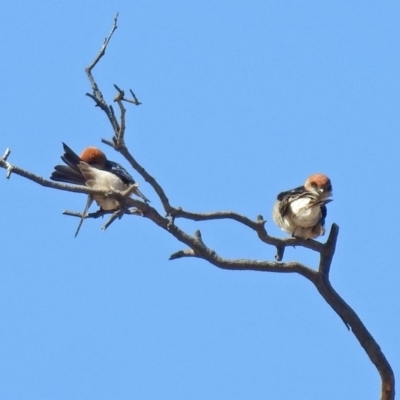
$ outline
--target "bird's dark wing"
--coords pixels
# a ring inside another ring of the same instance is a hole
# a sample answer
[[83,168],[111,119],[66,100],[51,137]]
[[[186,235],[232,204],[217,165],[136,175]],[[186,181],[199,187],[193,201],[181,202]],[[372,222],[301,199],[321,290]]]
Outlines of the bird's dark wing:
[[282,217],[286,215],[290,202],[291,201],[295,198],[299,197],[305,193],[305,189],[304,186],[299,186],[299,187],[286,191],[279,193],[276,200],[280,201],[279,207],[279,211]]
[[[120,178],[125,184],[132,184],[136,183],[132,176],[119,164],[115,162],[107,160],[106,169],[108,171],[114,174]],[[149,203],[150,201],[143,194],[137,187],[134,193],[140,197],[146,202]]]
[[324,204],[321,208],[321,215],[320,224],[323,228],[325,224],[325,220],[327,215],[327,208]]
[[133,184],[136,182],[135,181],[131,175],[126,171],[126,169],[119,164],[115,162],[107,160],[106,168],[105,169],[110,172],[119,177],[124,183],[129,184]]
[[305,192],[305,187],[303,186],[299,186],[299,187],[286,191],[279,193],[277,197],[277,200],[281,201],[286,197],[288,197],[297,195],[301,194]]

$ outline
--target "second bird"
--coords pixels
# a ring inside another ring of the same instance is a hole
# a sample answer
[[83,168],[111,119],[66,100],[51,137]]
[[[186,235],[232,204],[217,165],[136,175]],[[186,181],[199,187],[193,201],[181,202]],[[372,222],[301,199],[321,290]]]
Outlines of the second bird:
[[304,185],[287,191],[282,192],[278,195],[273,211],[273,218],[276,224],[284,231],[292,235],[292,236],[306,239],[311,238],[315,238],[325,234],[324,226],[327,213],[326,204],[333,200],[328,198],[332,195],[332,187],[330,179],[326,175],[318,173],[310,176],[306,181]]

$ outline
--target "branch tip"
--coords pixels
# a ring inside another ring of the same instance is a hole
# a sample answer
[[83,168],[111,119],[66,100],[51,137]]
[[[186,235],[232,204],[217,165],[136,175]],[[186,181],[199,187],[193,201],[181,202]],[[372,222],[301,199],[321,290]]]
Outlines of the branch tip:
[[102,138],[101,141],[103,143],[109,146],[114,148],[114,143],[113,143],[110,141],[106,139]]
[[325,246],[331,246],[336,244],[337,239],[339,232],[339,226],[335,223],[333,223],[327,240],[325,244]]
[[12,165],[9,165],[7,168],[6,178],[9,179],[11,176],[13,168]]
[[104,232],[115,220],[120,219],[121,219],[124,213],[124,211],[122,210],[118,210],[114,212],[106,223],[102,226],[101,231],[103,231]]
[[260,223],[260,222],[264,222],[264,223],[266,222],[263,217],[262,215],[257,215],[256,220],[256,221]]
[[193,250],[191,249],[187,249],[185,250],[181,250],[174,253],[169,257],[169,260],[173,260],[186,257],[195,257],[195,254]]
[[322,246],[320,253],[321,257],[320,258],[320,264],[318,269],[321,274],[328,279],[329,277],[330,269],[332,262],[333,257],[335,253],[336,245],[339,231],[339,227],[337,224],[333,223],[327,240]]
[[202,236],[200,230],[196,230],[194,233],[194,239],[198,241],[203,245],[204,245],[204,241],[203,243]]
[[130,92],[132,96],[133,100],[133,104],[137,105],[138,106],[142,104],[137,98],[133,91],[132,90],[131,88],[130,91]]
[[9,148],[6,148],[5,152],[1,159],[5,161],[7,161],[8,156],[10,155],[11,151]]
[[278,260],[278,262],[282,261],[284,254],[285,250],[285,246],[276,246],[277,254],[276,252],[275,258],[277,262]]

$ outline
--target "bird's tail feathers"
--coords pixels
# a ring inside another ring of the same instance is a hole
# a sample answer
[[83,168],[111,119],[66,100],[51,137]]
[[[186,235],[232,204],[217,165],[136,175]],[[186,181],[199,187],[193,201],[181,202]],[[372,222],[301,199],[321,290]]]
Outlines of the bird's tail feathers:
[[70,183],[80,185],[85,185],[85,180],[83,176],[80,172],[80,171],[65,165],[57,165],[54,169],[50,178],[51,180],[56,181]]
[[79,164],[81,160],[79,156],[68,146],[64,143],[63,142],[64,154],[61,158],[70,167],[78,170],[78,164]]
[[60,157],[65,163],[67,165],[58,165],[55,167],[50,179],[57,181],[75,184],[81,185],[85,185],[85,180],[78,166],[80,161],[80,157],[70,148],[63,142],[64,154]]

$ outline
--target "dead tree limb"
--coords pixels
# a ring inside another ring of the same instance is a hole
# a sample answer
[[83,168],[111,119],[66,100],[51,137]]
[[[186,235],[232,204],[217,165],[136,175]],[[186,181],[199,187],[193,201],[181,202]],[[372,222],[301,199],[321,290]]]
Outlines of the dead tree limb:
[[[125,206],[118,210],[110,212],[101,210],[87,215],[86,218],[93,218],[112,213],[111,217],[103,229],[123,215],[139,215],[151,221],[187,247],[170,255],[170,261],[188,257],[195,257],[206,261],[216,267],[227,270],[239,270],[282,273],[297,273],[309,280],[316,288],[323,298],[340,317],[359,342],[381,376],[381,400],[393,400],[395,395],[395,380],[392,368],[376,341],[352,308],[344,301],[331,285],[329,274],[335,252],[339,229],[336,223],[332,225],[327,241],[323,243],[309,239],[289,238],[283,239],[270,236],[265,227],[266,222],[261,215],[254,220],[232,211],[222,211],[201,213],[189,211],[171,205],[165,190],[155,177],[146,170],[129,151],[125,144],[126,112],[123,101],[137,105],[141,104],[131,90],[132,99],[127,99],[123,90],[114,84],[117,93],[114,99],[121,113],[118,121],[112,106],[107,103],[92,73],[93,69],[104,55],[111,38],[117,27],[117,13],[111,32],[104,42],[100,51],[93,61],[85,70],[93,92],[87,94],[106,115],[113,129],[112,140],[102,139],[102,141],[121,153],[130,164],[150,185],[160,200],[165,214],[141,200],[130,198],[129,193],[117,192],[105,192],[87,187],[66,185],[47,180],[12,164],[8,160],[10,153],[8,148],[0,159],[0,167],[6,169],[6,177],[10,178],[12,173],[28,179],[40,185],[54,189],[96,195],[113,196]],[[205,222],[228,219],[245,226],[255,232],[260,241],[276,248],[275,261],[224,258],[207,245],[199,230],[190,235],[178,227],[177,220],[182,219]],[[281,263],[287,246],[300,246],[318,253],[320,257],[318,269],[314,269],[295,261]],[[81,213],[66,210],[65,215],[82,217]]]

